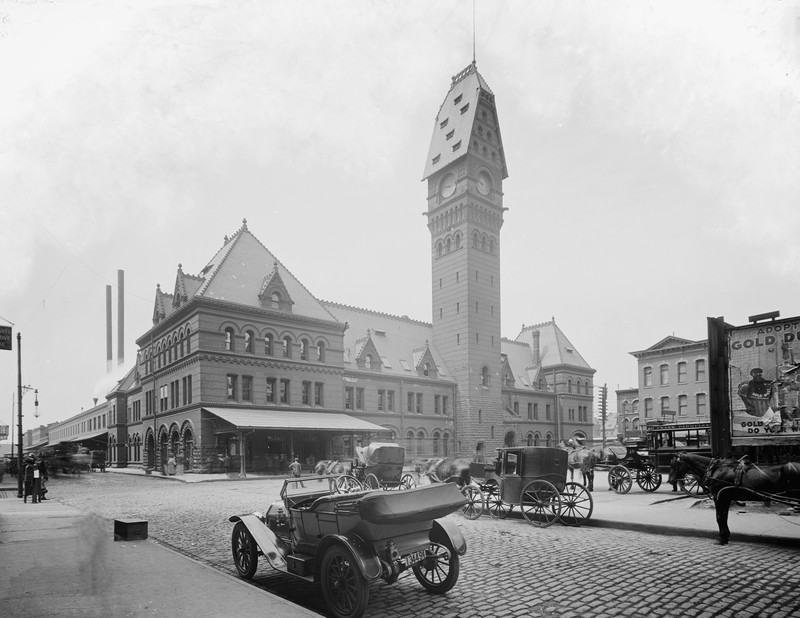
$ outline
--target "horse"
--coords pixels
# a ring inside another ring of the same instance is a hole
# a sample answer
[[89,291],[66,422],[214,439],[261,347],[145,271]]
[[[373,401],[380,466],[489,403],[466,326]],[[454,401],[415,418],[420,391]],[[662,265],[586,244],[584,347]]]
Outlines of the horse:
[[321,460],[314,466],[314,474],[319,475],[328,475],[345,474],[345,468],[343,464],[337,460]]
[[471,479],[469,465],[470,461],[465,458],[456,458],[454,459],[441,457],[443,458],[434,458],[426,460],[421,468],[421,474],[428,477],[433,482],[455,482],[461,487],[469,483]]
[[593,492],[594,470],[595,467],[602,459],[595,449],[589,449],[585,447],[570,450],[568,457],[568,467],[570,474],[570,480],[574,482],[574,473],[577,468],[581,471],[583,483],[587,488],[589,492]]
[[733,500],[779,501],[783,499],[788,501],[800,498],[800,463],[790,462],[779,464],[754,464],[746,456],[740,459],[730,459],[712,458],[690,453],[683,452],[678,454],[671,460],[669,482],[680,480],[687,473],[695,474],[701,479],[701,484],[714,501],[719,534],[719,545],[728,544],[730,537],[730,531],[727,524],[729,508]]

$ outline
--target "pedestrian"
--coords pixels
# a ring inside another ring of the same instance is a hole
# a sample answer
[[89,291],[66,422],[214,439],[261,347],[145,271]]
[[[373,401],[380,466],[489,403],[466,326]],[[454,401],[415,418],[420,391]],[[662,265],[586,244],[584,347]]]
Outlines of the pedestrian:
[[24,503],[27,503],[27,499],[30,494],[33,503],[37,503],[40,489],[39,471],[36,467],[35,458],[30,455],[25,458],[23,465],[23,472],[22,470],[24,488],[23,492]]
[[[294,478],[300,478],[301,476],[302,467],[297,457],[295,457],[293,461],[289,466]],[[305,487],[302,481],[298,484],[302,487]]]
[[40,459],[35,463],[39,473],[40,489],[38,495],[40,501],[49,499],[45,495],[48,491],[46,487],[46,483],[49,479],[47,471],[47,467],[45,462],[43,458],[38,458]]

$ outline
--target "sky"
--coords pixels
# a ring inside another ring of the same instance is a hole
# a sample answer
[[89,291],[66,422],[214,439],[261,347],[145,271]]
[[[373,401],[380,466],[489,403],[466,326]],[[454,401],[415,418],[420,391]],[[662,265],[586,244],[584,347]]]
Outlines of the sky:
[[[150,329],[156,285],[171,293],[179,263],[187,274],[197,274],[243,222],[317,298],[425,321],[431,320],[431,246],[425,216],[427,188],[421,179],[437,112],[455,75],[473,60],[495,95],[509,176],[504,183],[505,222],[500,240],[503,336],[514,339],[522,327],[553,319],[595,371],[595,385],[616,389],[637,386],[636,352],[669,336],[705,340],[709,315],[743,326],[751,315],[777,310],[786,318],[800,312],[800,1],[631,0],[627,1],[475,0],[452,0],[265,0],[236,2],[155,0],[0,0],[0,324],[13,327],[14,351],[0,351],[0,424],[16,424],[18,333],[22,333],[22,383],[38,390],[39,418],[33,417],[33,392],[23,397],[23,429],[66,419],[91,406],[135,360],[137,338]],[[117,270],[124,270],[125,364],[117,366]],[[106,285],[113,285],[114,371],[106,373]]]

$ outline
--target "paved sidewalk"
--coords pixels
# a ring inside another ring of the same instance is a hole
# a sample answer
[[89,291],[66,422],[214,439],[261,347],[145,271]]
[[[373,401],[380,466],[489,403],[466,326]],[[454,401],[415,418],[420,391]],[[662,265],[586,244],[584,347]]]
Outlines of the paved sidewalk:
[[17,497],[17,488],[8,484],[8,475],[0,490],[0,610],[5,618],[32,618],[42,616],[111,617],[166,616],[218,617],[234,615],[240,618],[271,616],[294,618],[319,616],[314,612],[301,608],[244,581],[206,566],[151,540],[115,542],[107,522],[50,499],[39,504],[25,503]]

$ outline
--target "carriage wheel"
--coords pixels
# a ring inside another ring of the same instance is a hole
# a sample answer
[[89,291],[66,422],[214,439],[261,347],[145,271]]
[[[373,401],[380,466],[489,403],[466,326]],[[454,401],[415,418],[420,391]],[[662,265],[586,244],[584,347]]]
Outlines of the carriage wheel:
[[641,469],[637,471],[636,481],[642,490],[650,492],[656,491],[660,486],[662,482],[662,476],[653,465],[648,463]]
[[616,465],[609,470],[608,477],[609,488],[619,494],[625,494],[630,491],[632,484],[632,480],[630,472],[624,466]]
[[556,521],[561,510],[561,500],[560,495],[555,486],[547,481],[537,479],[525,484],[520,497],[520,508],[526,520],[539,527],[547,527]]
[[702,496],[706,493],[704,488],[702,485],[698,476],[692,473],[686,473],[683,479],[678,481],[678,485],[685,494],[694,497]]
[[484,495],[477,487],[471,485],[467,485],[461,491],[468,501],[467,504],[462,507],[461,512],[467,519],[473,520],[479,518],[483,511]]
[[590,492],[583,485],[572,482],[567,482],[561,494],[561,509],[559,513],[559,517],[564,524],[577,526],[590,518],[593,511],[593,499]]
[[412,488],[416,487],[416,482],[414,478],[411,474],[404,474],[401,478],[399,489],[402,490],[412,489]]
[[438,543],[431,543],[426,552],[426,558],[416,565],[412,566],[414,574],[422,586],[431,593],[442,594],[452,589],[458,580],[460,568],[459,556]]
[[381,489],[381,484],[376,475],[372,473],[367,474],[364,480],[364,485],[369,489]]
[[358,479],[349,475],[342,475],[337,478],[335,484],[335,491],[338,493],[350,493],[363,490],[365,488]]
[[363,615],[368,605],[369,599],[369,584],[360,571],[349,551],[339,544],[335,544],[327,549],[323,557],[321,569],[321,580],[323,596],[328,607],[337,618],[355,618]]
[[500,495],[498,483],[493,478],[485,482],[483,486],[486,499],[485,507],[493,518],[500,519],[505,519],[508,515],[512,507],[504,503]]
[[244,523],[240,521],[234,527],[231,540],[233,559],[237,571],[242,578],[247,579],[251,579],[256,572],[258,561],[258,548],[256,543],[251,534]]

